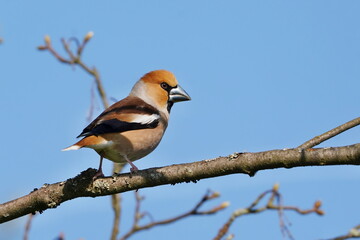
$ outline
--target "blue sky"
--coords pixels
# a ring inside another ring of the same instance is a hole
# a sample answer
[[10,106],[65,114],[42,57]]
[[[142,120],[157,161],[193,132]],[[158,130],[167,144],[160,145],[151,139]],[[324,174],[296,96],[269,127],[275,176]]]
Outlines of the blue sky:
[[[148,71],[159,69],[167,69],[174,72],[183,88],[191,95],[193,101],[176,104],[172,111],[171,122],[160,146],[150,155],[135,163],[140,169],[201,160],[243,151],[252,152],[295,147],[309,139],[358,116],[360,77],[360,1],[307,0],[303,1],[266,0],[248,1],[105,1],[13,1],[5,2],[0,9],[0,35],[5,41],[0,45],[1,87],[0,102],[2,131],[0,154],[2,165],[0,203],[26,194],[45,183],[58,182],[74,176],[86,168],[98,166],[98,155],[90,150],[63,152],[59,150],[75,142],[75,138],[88,123],[86,119],[90,106],[92,78],[79,69],[60,64],[49,53],[36,50],[46,34],[50,35],[54,46],[60,50],[60,37],[83,37],[89,30],[95,33],[84,54],[84,62],[99,69],[108,96],[118,99],[125,97],[136,80]],[[150,212],[156,220],[175,215],[192,207],[209,188],[221,192],[221,198],[205,206],[209,208],[224,201],[231,201],[231,207],[215,216],[190,218],[167,227],[160,227],[135,235],[132,239],[177,239],[211,239],[234,210],[248,205],[256,196],[276,183],[280,183],[285,204],[309,208],[315,200],[322,200],[325,216],[300,216],[290,213],[286,214],[292,223],[290,229],[296,239],[324,239],[344,233],[359,222],[359,168],[355,166],[336,166],[272,170],[260,172],[254,177],[235,175],[203,180],[195,184],[185,184],[140,190],[141,194],[147,196],[142,208]],[[68,239],[107,239],[110,235],[112,216],[109,197],[75,199],[35,217],[29,239],[53,239],[62,231]],[[263,214],[239,219],[230,230],[239,239],[282,239],[275,211]],[[0,239],[21,239],[26,217],[0,225]],[[322,144],[321,146],[341,146],[359,142],[360,128],[355,128]],[[124,193],[124,210],[121,227],[124,231],[132,225],[134,202],[133,193]],[[104,162],[105,172],[110,173],[111,162]],[[98,100],[96,115],[101,112],[101,104]]]

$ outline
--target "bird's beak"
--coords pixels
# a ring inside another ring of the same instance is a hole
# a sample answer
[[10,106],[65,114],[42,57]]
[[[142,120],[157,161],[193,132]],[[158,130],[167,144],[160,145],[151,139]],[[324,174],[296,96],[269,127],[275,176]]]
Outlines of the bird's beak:
[[174,102],[186,101],[191,100],[191,97],[187,94],[185,90],[178,85],[177,86],[177,87],[171,89],[169,93],[169,101]]

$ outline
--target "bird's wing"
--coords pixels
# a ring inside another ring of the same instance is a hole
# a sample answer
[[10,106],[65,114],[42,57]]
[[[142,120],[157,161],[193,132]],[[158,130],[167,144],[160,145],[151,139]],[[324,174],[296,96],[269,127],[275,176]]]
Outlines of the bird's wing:
[[102,134],[111,133],[116,133],[134,130],[150,128],[155,128],[158,126],[160,119],[160,114],[158,110],[153,106],[148,104],[141,99],[137,97],[130,96],[114,104],[108,108],[102,113],[86,127],[78,137],[85,137],[93,135],[97,136]]

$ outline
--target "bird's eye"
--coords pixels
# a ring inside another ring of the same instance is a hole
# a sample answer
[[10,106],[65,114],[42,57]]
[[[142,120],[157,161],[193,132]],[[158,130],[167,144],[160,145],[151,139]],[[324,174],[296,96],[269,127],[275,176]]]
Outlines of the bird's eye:
[[167,83],[163,82],[160,84],[163,89],[167,91],[171,88],[170,87]]

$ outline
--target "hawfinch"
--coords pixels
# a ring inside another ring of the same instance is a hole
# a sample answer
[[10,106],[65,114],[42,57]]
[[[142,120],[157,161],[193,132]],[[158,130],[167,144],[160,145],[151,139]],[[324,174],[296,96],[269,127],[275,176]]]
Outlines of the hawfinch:
[[64,151],[71,150],[76,150],[84,147],[94,149],[100,156],[100,165],[95,177],[103,176],[102,169],[102,159],[106,158],[112,161],[120,163],[129,163],[131,172],[136,172],[138,169],[132,162],[144,157],[153,151],[159,144],[167,127],[171,108],[175,102],[186,101],[191,99],[189,95],[179,86],[175,77],[171,72],[164,70],[157,70],[145,74],[133,87],[129,96],[114,104],[105,110],[94,120],[86,127],[78,137],[83,137],[80,141],[67,148],[63,149]]

